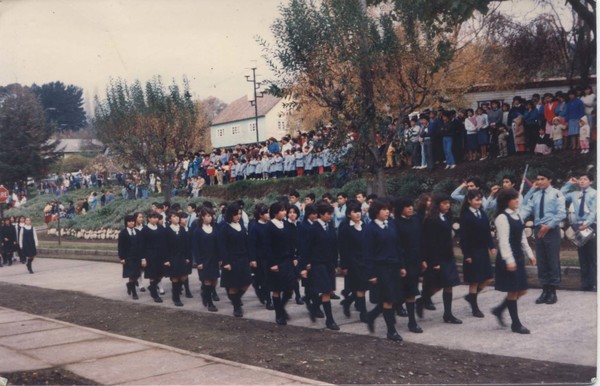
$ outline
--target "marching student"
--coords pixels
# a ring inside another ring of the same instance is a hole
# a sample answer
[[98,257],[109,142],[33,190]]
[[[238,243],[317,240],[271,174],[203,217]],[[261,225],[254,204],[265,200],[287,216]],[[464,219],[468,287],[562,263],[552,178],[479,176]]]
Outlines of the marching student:
[[[423,193],[418,196],[415,217],[419,218],[418,219],[418,223],[420,226],[421,235],[422,234],[424,222],[430,211],[433,202],[431,193]],[[423,275],[422,282],[422,289],[421,293],[429,293],[430,291],[428,280],[426,275]],[[436,310],[435,306],[432,302],[431,298],[427,299],[424,299],[423,305],[424,309],[431,310]]]
[[304,303],[300,294],[300,284],[299,286],[300,277],[299,279],[300,273],[299,264],[300,256],[298,243],[299,241],[299,228],[300,224],[298,220],[300,215],[300,211],[297,206],[288,204],[287,215],[287,220],[290,224],[290,232],[292,233],[292,237],[294,248],[294,258],[297,262],[295,267],[296,275],[296,282],[294,288],[295,297],[295,301],[297,305],[303,305]]
[[150,283],[149,289],[151,296],[156,303],[163,303],[159,295],[157,285],[164,275],[165,265],[165,233],[164,228],[158,225],[161,215],[156,212],[151,212],[147,217],[148,223],[143,229],[141,233],[142,257],[142,266],[144,269],[144,274],[145,278],[149,279]]
[[519,205],[519,199],[518,192],[513,189],[504,189],[499,192],[497,202],[498,215],[495,220],[499,250],[496,258],[495,271],[495,289],[502,292],[507,292],[507,296],[500,305],[492,309],[492,313],[496,316],[500,325],[504,326],[503,315],[504,310],[508,308],[512,321],[511,330],[516,333],[523,334],[530,334],[529,330],[522,325],[518,315],[517,300],[525,294],[528,287],[527,282],[527,275],[525,269],[525,258],[527,257],[531,265],[535,265],[536,259],[529,245],[524,232],[524,225],[518,211]]
[[408,325],[409,331],[416,333],[423,333],[422,328],[417,324],[415,316],[415,297],[420,293],[418,287],[419,277],[427,268],[427,263],[423,260],[421,248],[421,242],[422,222],[420,217],[415,214],[412,200],[407,198],[399,198],[395,204],[395,223],[398,236],[399,245],[404,254],[407,274],[403,282],[403,290],[406,297],[406,305],[409,321]]
[[277,325],[286,325],[289,317],[285,309],[286,304],[292,295],[292,292],[297,283],[297,277],[295,268],[299,262],[295,259],[294,231],[291,224],[284,220],[287,213],[284,203],[276,202],[271,205],[269,209],[270,220],[266,226],[266,254],[265,258],[266,278],[267,287],[272,291],[273,303],[275,311],[275,317]]
[[261,304],[265,304],[266,309],[273,310],[274,308],[268,287],[266,284],[266,276],[268,268],[266,265],[266,255],[267,249],[266,232],[268,223],[270,219],[269,212],[269,207],[262,203],[258,203],[255,208],[253,221],[249,224],[248,243],[250,259],[256,262],[256,267],[252,269],[253,277],[252,285]]
[[365,228],[365,260],[370,283],[376,284],[378,299],[378,305],[366,315],[367,324],[370,332],[374,332],[374,323],[379,314],[382,313],[387,327],[387,339],[394,341],[402,341],[402,337],[396,332],[395,323],[394,305],[402,299],[402,280],[406,275],[403,253],[399,250],[397,232],[393,221],[388,221],[390,214],[389,205],[382,200],[376,199],[370,204],[369,215],[372,221]]
[[[186,251],[189,253],[186,257],[186,270],[187,278],[181,282],[185,291],[185,298],[193,298],[189,285],[189,277],[192,273],[192,266],[193,262],[192,251],[192,245],[191,232],[188,226],[189,221],[188,214],[183,211],[179,213],[180,217],[180,227],[185,231],[184,236],[185,234]],[[194,213],[194,220],[195,218],[195,211]]]
[[166,228],[166,251],[167,255],[165,265],[167,272],[172,284],[172,299],[175,306],[183,306],[180,297],[182,283],[187,280],[189,259],[191,255],[189,248],[189,241],[185,229],[180,226],[180,216],[178,212],[172,211],[169,216],[170,225]]
[[469,190],[461,207],[460,220],[460,244],[463,255],[463,271],[464,281],[469,284],[469,292],[464,298],[471,306],[473,316],[480,318],[485,316],[478,307],[477,298],[478,293],[490,283],[493,276],[493,271],[490,259],[490,255],[495,258],[496,250],[491,234],[489,220],[482,207],[483,194],[478,190]]
[[252,282],[250,267],[256,268],[256,261],[250,260],[248,244],[248,236],[245,228],[241,222],[242,210],[238,202],[235,202],[227,206],[225,213],[225,222],[219,230],[219,255],[222,260],[221,287],[225,288],[228,296],[234,308],[233,313],[235,317],[243,317],[242,301],[242,297]]
[[[302,271],[306,265],[308,236],[309,230],[318,218],[317,209],[314,204],[309,204],[304,207],[304,219],[298,224],[297,233],[298,237],[297,250],[299,257],[299,261],[300,271]],[[304,302],[308,311],[316,318],[323,318],[325,317],[320,308],[320,301],[318,297],[314,297],[310,295],[310,283],[306,276],[301,276],[302,285],[305,287],[305,293]],[[316,304],[312,303],[316,300]]]
[[126,285],[128,295],[131,295],[134,300],[139,299],[136,290],[136,284],[141,272],[140,267],[139,246],[139,235],[135,228],[136,219],[135,215],[126,215],[124,218],[124,222],[125,228],[121,230],[118,236],[118,254],[120,261],[123,266],[122,275],[123,278],[128,278],[128,281]]
[[195,227],[192,236],[192,246],[194,265],[197,268],[199,279],[201,283],[201,296],[203,305],[207,308],[210,313],[219,311],[213,303],[212,294],[215,289],[219,276],[220,278],[218,248],[218,236],[217,227],[213,227],[214,219],[214,213],[211,208],[202,207],[199,212],[199,221],[201,221],[201,225]]
[[454,257],[451,218],[449,214],[450,208],[450,197],[444,194],[439,193],[434,195],[431,210],[425,219],[422,236],[423,255],[427,265],[426,277],[429,284],[429,291],[424,291],[422,295],[416,302],[416,313],[421,318],[423,314],[423,304],[437,292],[443,288],[443,298],[444,310],[443,319],[445,323],[459,324],[463,322],[452,314],[452,287],[459,285],[460,281]]
[[308,230],[307,239],[306,255],[303,267],[302,276],[308,278],[309,288],[308,296],[312,297],[312,302],[309,306],[311,319],[314,323],[316,317],[320,301],[323,306],[326,319],[326,328],[333,330],[339,330],[339,326],[336,323],[333,317],[331,305],[331,296],[335,290],[336,285],[335,270],[337,265],[338,249],[336,232],[331,222],[333,214],[333,207],[329,204],[322,202],[317,205],[317,212],[318,218]]
[[26,266],[30,274],[34,273],[32,269],[32,263],[37,253],[38,240],[37,235],[36,229],[32,226],[30,217],[26,217],[24,225],[20,226],[19,241],[19,245],[24,258],[27,262],[26,261]]
[[[3,224],[0,228],[0,235],[2,247],[2,256],[3,264],[8,265],[12,265],[12,258],[13,254],[16,249],[17,241],[17,235],[15,227],[12,224],[11,219],[7,217],[3,220]],[[0,267],[2,264],[0,262]]]
[[[144,226],[144,216],[142,212],[138,212],[134,213],[135,224],[134,228],[139,239],[141,237],[141,233]],[[139,286],[141,292],[145,292],[146,290],[145,286],[143,282],[143,276],[144,270],[141,265],[142,256],[140,254],[140,274],[136,283],[136,287]],[[142,253],[142,248],[143,247],[139,246],[138,253]]]
[[350,304],[355,301],[360,314],[360,320],[366,323],[366,307],[365,292],[369,289],[369,284],[365,269],[364,252],[365,245],[364,230],[365,225],[362,221],[362,211],[361,206],[356,200],[348,202],[346,210],[346,220],[341,221],[338,230],[338,234],[340,258],[340,266],[345,279],[345,291],[352,294],[342,301],[344,313],[347,317],[350,317]]

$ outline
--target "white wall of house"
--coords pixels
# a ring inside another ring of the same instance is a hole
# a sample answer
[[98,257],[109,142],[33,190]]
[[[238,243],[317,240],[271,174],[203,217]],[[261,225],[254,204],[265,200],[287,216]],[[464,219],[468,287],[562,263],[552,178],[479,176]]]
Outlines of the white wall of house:
[[265,115],[266,123],[267,135],[265,139],[272,137],[278,140],[284,136],[289,133],[288,117],[283,105],[283,100],[281,100]]

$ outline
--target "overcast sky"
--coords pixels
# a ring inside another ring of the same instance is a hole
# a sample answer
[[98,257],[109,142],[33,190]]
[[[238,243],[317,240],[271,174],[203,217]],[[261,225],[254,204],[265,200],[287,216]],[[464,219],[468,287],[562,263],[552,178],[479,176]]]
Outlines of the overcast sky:
[[[214,95],[228,103],[249,92],[249,88],[244,76],[251,73],[249,68],[257,65],[259,75],[269,75],[255,36],[271,39],[270,25],[278,14],[278,5],[285,0],[0,0],[0,86],[17,82],[26,85],[58,81],[83,87],[86,99],[98,94],[102,97],[109,78],[121,77],[129,81],[139,79],[143,82],[155,75],[161,75],[167,84],[175,77],[180,84],[183,74],[189,78],[194,96],[199,99]],[[507,11],[525,18],[539,11],[532,0],[516,0],[502,5]],[[557,0],[557,4],[564,4],[563,0]]]

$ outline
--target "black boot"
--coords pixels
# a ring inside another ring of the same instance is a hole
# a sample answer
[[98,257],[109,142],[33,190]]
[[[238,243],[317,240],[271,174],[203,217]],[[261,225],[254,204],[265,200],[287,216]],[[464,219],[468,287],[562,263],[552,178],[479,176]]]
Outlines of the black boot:
[[351,305],[355,300],[355,295],[351,294],[350,294],[341,301],[340,303],[343,307],[343,312],[345,316],[349,318],[351,316],[351,312],[350,309]]
[[511,329],[513,332],[521,334],[529,334],[530,331],[522,325],[519,319],[517,305],[517,300],[507,300],[507,307],[509,311],[512,320]]
[[375,329],[374,327],[374,323],[377,317],[381,314],[383,309],[381,304],[377,304],[371,311],[367,312],[366,317],[366,321],[368,329],[370,333],[374,333]]
[[200,292],[201,294],[201,300],[204,307],[207,307],[208,303],[208,299],[211,297],[211,293],[209,287],[203,284],[202,283]]
[[163,302],[158,293],[157,286],[158,285],[154,282],[151,282],[150,286],[148,287],[152,298],[153,298],[154,302],[161,303]]
[[[423,298],[423,308],[427,309],[428,310],[436,310],[436,308],[431,300],[430,289],[426,279],[425,279],[421,293],[421,297]],[[418,313],[417,311],[417,315],[419,315]]]
[[423,331],[421,327],[417,324],[415,316],[415,303],[413,302],[407,302],[406,305],[409,321],[408,325],[409,331],[413,332],[414,333],[422,333]]
[[132,283],[129,283],[131,287],[131,291],[132,299],[134,300],[138,300],[139,298],[137,294],[136,287],[136,283],[134,282],[130,282]]
[[27,262],[26,266],[29,273],[32,274],[34,273],[32,269],[32,259],[28,259]]
[[557,286],[548,286],[548,293],[547,297],[545,301],[545,304],[554,304],[557,302],[556,287]]
[[185,297],[188,298],[193,298],[193,296],[190,290],[189,283],[189,279],[186,279],[186,280],[182,282],[185,292]]
[[297,281],[294,287],[295,299],[296,304],[299,305],[303,305],[304,303],[300,294],[300,291],[299,284]]
[[443,318],[444,322],[454,324],[462,324],[462,321],[454,316],[452,313],[452,293],[450,292],[443,291],[443,295],[444,313]]
[[383,309],[383,314],[384,318],[387,328],[387,339],[398,342],[402,341],[402,337],[397,333],[395,326],[395,320],[394,309]]
[[536,299],[535,303],[538,304],[542,304],[546,303],[549,293],[549,286],[545,285],[544,284],[542,294]]
[[131,289],[132,283],[130,282],[128,282],[126,283],[127,295],[131,295]]
[[233,306],[233,315],[236,317],[243,317],[243,310],[241,304],[241,296],[239,292],[238,293],[232,294],[228,293],[228,296]]
[[275,320],[278,325],[285,325],[287,324],[287,320],[283,312],[283,306],[281,298],[277,297],[273,297],[272,299],[275,312]]
[[211,286],[212,288],[212,292],[211,296],[213,301],[216,302],[220,301],[220,299],[216,291],[216,286]]
[[419,318],[423,318],[423,316],[425,305],[425,301],[423,296],[419,297],[421,298],[416,299],[415,305],[415,309],[416,313]]
[[474,294],[470,293],[464,297],[466,301],[470,304],[473,316],[480,318],[484,317],[484,315],[480,310],[478,307],[477,300],[477,293]]
[[218,311],[217,307],[213,304],[212,297],[212,287],[214,286],[205,286],[205,290],[203,296],[204,297],[203,302],[206,302],[206,306],[208,311],[211,312],[216,312]]
[[270,294],[264,294],[263,292],[263,299],[265,299],[265,308],[268,310],[274,310],[274,306]]
[[403,303],[400,303],[396,304],[396,312],[397,316],[403,317],[407,317],[408,315],[407,310],[404,308]]
[[322,303],[324,312],[326,317],[326,327],[331,330],[335,330],[336,331],[340,329],[338,325],[336,323],[333,318],[332,312],[331,303],[330,301],[323,301]]
[[183,304],[180,299],[180,293],[182,285],[180,282],[172,282],[172,298],[174,305],[179,307],[183,306]]
[[355,305],[357,306],[359,313],[359,317],[361,322],[366,323],[367,319],[366,318],[366,300],[364,296],[363,297],[359,297],[357,296],[355,301]]
[[491,310],[492,314],[497,318],[498,322],[501,326],[505,326],[506,325],[504,321],[503,316],[504,311],[507,307],[509,301],[505,298],[501,304]]

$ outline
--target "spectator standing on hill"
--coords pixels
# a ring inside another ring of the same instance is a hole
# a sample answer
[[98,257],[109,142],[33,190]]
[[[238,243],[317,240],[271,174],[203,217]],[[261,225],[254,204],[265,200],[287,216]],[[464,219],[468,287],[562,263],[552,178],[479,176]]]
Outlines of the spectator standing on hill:
[[579,147],[579,128],[580,130],[579,122],[582,117],[585,116],[585,107],[582,101],[578,98],[574,89],[568,91],[567,111],[568,135],[569,149],[573,150],[577,150]]

